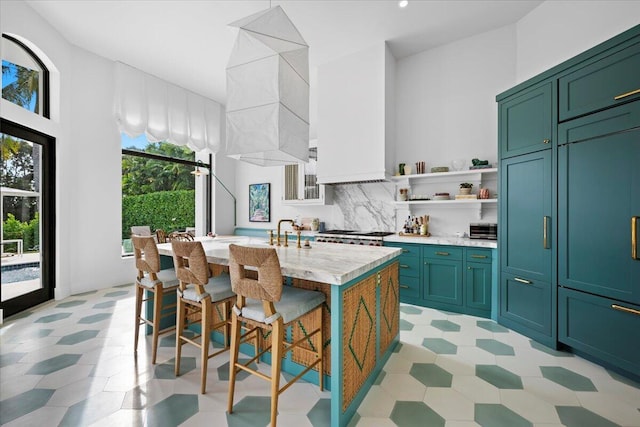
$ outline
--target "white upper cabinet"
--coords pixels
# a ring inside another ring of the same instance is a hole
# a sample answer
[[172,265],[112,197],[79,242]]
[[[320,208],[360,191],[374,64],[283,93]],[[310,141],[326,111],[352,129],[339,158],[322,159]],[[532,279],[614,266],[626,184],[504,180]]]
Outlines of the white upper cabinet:
[[395,155],[395,95],[395,61],[386,44],[382,42],[373,47],[320,66],[318,70],[318,155],[317,174],[319,183],[324,184],[379,180],[387,179],[394,173]]

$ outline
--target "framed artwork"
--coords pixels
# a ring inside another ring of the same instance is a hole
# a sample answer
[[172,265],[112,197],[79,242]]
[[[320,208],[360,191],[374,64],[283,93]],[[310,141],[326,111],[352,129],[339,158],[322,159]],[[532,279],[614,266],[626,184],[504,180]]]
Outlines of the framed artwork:
[[270,222],[270,183],[264,183],[260,184],[249,184],[249,222]]

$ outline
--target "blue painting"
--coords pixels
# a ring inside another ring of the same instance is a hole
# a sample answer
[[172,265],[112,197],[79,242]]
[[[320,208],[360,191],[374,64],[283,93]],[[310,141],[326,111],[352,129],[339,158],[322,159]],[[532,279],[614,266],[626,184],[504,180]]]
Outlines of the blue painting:
[[249,222],[270,222],[270,183],[264,183],[260,184],[249,184]]

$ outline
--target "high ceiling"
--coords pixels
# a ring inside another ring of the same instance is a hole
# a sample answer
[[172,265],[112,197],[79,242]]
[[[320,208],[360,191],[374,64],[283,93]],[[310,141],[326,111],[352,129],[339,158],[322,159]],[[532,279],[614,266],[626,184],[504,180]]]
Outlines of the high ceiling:
[[318,65],[387,40],[394,55],[398,59],[444,44],[516,22],[543,1],[509,0],[486,1],[480,0],[428,1],[411,0],[407,8],[399,9],[397,1],[335,0],[246,1],[240,0],[214,1],[208,0],[27,0],[28,4],[62,34],[71,43],[109,59],[121,61],[225,104],[226,96],[225,69],[237,32],[229,23],[272,6],[280,4],[310,46],[310,67],[313,81],[314,70]]

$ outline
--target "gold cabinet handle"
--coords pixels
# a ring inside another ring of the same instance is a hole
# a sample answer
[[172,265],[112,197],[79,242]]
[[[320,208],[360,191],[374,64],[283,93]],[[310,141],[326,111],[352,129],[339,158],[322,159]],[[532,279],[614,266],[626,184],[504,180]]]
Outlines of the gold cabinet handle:
[[632,90],[632,91],[621,94],[614,97],[614,100],[619,100],[636,94],[640,94],[640,89],[635,89],[637,90]]
[[451,255],[447,252],[435,252],[436,255],[443,256],[448,256]]
[[632,259],[637,260],[638,260],[638,255],[637,228],[637,221],[639,217],[634,215],[631,219],[631,255]]
[[622,306],[616,304],[612,304],[611,307],[611,308],[616,310],[621,311],[632,314],[639,315],[640,315],[640,310],[638,310]]
[[408,265],[402,264],[398,265],[401,267],[399,268],[410,268],[410,266]]
[[521,283],[526,284],[532,284],[532,282],[528,280],[522,279],[518,277],[515,277],[514,280]]
[[543,139],[543,143],[546,144],[548,144],[552,141],[549,139]]
[[406,249],[402,249],[402,253],[406,253],[410,252],[410,251]]
[[409,289],[409,286],[405,285],[399,285],[399,287],[405,289]]
[[549,217],[544,215],[543,220],[543,248],[545,249],[549,249],[548,228]]
[[480,255],[472,254],[471,257],[474,258],[482,259],[486,259],[488,257],[485,255]]

